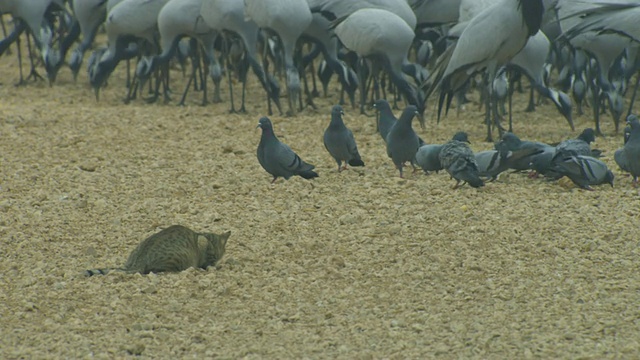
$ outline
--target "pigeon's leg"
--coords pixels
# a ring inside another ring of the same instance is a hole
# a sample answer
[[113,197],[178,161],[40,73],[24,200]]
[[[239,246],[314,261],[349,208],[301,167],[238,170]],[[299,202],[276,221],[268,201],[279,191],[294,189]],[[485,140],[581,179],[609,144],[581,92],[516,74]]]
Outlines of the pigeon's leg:
[[277,179],[277,176],[274,176],[272,182],[271,180],[271,184],[274,184]]
[[634,175],[632,182],[632,186],[635,188],[639,187],[638,186],[638,178],[635,176]]
[[454,190],[460,187],[461,186],[460,184],[460,180],[456,180],[456,184],[451,188]]

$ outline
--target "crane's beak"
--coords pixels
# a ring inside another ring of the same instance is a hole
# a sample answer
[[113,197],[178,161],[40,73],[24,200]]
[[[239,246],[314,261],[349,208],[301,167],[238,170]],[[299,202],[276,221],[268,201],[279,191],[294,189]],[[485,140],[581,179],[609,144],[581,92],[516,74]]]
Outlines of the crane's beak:
[[422,129],[425,129],[425,120],[424,115],[419,112],[416,112],[416,116],[417,116],[419,122]]

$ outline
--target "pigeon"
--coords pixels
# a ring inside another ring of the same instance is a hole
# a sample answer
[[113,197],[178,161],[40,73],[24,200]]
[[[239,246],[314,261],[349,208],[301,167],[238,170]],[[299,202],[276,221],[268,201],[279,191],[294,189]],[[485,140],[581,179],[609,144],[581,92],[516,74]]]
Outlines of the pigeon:
[[456,180],[456,184],[453,188],[455,189],[459,187],[461,181],[475,188],[484,186],[484,182],[479,176],[478,169],[474,154],[468,144],[464,142],[456,140],[451,140],[442,146],[439,156],[440,163],[450,176]]
[[[397,120],[392,111],[390,105],[386,99],[380,99],[375,101],[373,106],[379,111],[379,117],[377,127],[378,127],[378,131],[383,140],[386,142],[386,138],[389,132]],[[425,144],[424,140],[418,137],[420,145],[421,146]]]
[[567,177],[575,184],[581,188],[588,190],[593,190],[590,185],[598,185],[608,183],[613,187],[614,176],[605,163],[600,160],[590,156],[580,155],[574,155],[564,158],[560,161],[555,161],[553,165],[553,169],[560,174]]
[[384,99],[380,99],[375,102],[373,106],[379,111],[379,117],[377,126],[379,134],[386,143],[386,138],[389,132],[397,120],[394,115],[388,102]]
[[[337,163],[339,172],[347,168],[347,163],[352,166],[364,166],[364,163],[361,159],[352,131],[345,126],[342,117],[344,113],[341,105],[335,105],[332,110],[330,123],[324,133],[323,139],[325,147],[329,153]],[[343,161],[345,162],[344,167],[341,166]]]
[[632,114],[627,117],[627,122],[629,129],[626,141],[623,147],[617,150],[614,154],[614,158],[619,167],[623,170],[630,173],[632,175],[633,179],[632,183],[634,187],[638,187],[638,176],[640,176],[640,123],[636,115]]
[[534,155],[540,154],[543,150],[534,148],[526,148],[514,151],[509,151],[504,143],[499,143],[495,146],[500,150],[488,150],[475,153],[475,157],[480,176],[483,177],[489,178],[489,181],[495,181],[499,174],[509,169],[512,163],[519,161],[520,159]]
[[[630,172],[629,168],[627,164],[627,160],[624,148],[620,148],[615,151],[614,155],[614,159],[622,171]],[[627,143],[631,135],[631,126],[629,120],[635,115],[630,115],[627,119],[627,126],[625,126],[623,133],[623,145]]]
[[538,156],[548,156],[547,153],[550,153],[552,157],[555,152],[555,147],[541,142],[521,141],[514,133],[506,132],[503,136],[500,142],[496,143],[496,148],[503,146],[509,151],[515,152],[520,150],[531,149],[535,149],[531,155],[520,158],[509,163],[511,169],[519,171],[532,169],[531,164],[536,162]]
[[617,150],[616,150],[614,154],[614,159],[616,163],[622,171],[626,172],[630,172],[626,156],[624,149],[625,148],[621,148]]
[[418,136],[413,129],[411,124],[413,119],[418,113],[416,106],[409,104],[404,110],[396,124],[391,128],[386,138],[387,148],[387,154],[392,160],[394,164],[399,171],[401,179],[403,176],[403,164],[409,160],[415,170],[415,158],[419,145]]
[[555,150],[555,154],[552,159],[552,161],[559,159],[561,160],[570,156],[582,155],[587,156],[592,156],[592,151],[590,147],[591,142],[595,141],[595,131],[591,128],[587,128],[575,139],[571,139],[563,141],[556,146]]
[[262,117],[259,121],[259,126],[262,130],[262,135],[257,150],[257,157],[260,164],[267,172],[273,176],[272,184],[279,177],[283,177],[288,180],[292,175],[297,175],[307,179],[318,177],[317,173],[312,170],[316,167],[305,162],[287,145],[279,141],[274,132],[270,119],[266,117]]
[[[423,170],[427,175],[429,171],[433,171],[437,172],[443,169],[439,159],[439,155],[443,144],[427,144],[420,146],[416,154],[416,162]],[[465,132],[460,131],[453,136],[453,140],[456,140],[469,143],[468,136]]]

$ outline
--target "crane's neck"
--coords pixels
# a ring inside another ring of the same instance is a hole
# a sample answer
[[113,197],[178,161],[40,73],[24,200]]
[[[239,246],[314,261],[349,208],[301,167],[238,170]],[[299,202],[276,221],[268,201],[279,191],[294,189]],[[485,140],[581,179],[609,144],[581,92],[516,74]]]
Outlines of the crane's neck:
[[544,6],[542,0],[518,0],[521,12],[524,22],[527,27],[529,36],[533,36],[539,31],[541,24],[544,11]]

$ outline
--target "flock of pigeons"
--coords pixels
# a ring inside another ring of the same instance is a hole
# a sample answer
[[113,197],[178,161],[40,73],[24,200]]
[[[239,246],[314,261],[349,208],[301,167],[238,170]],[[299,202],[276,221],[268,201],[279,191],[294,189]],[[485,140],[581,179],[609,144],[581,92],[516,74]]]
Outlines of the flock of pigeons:
[[[636,22],[640,14],[640,2],[631,0],[214,0],[0,0],[0,13],[13,15],[15,29],[0,42],[0,56],[26,29],[34,39],[51,83],[65,61],[76,77],[86,51],[91,48],[99,28],[104,25],[108,40],[107,47],[96,47],[87,63],[89,81],[97,96],[120,61],[139,58],[133,80],[129,82],[127,99],[134,98],[137,90],[156,80],[150,101],[157,99],[161,86],[168,97],[169,62],[176,54],[191,55],[192,80],[199,78],[207,102],[205,79],[210,76],[215,83],[214,100],[220,100],[219,85],[225,71],[237,73],[243,85],[243,105],[248,71],[252,70],[265,92],[270,115],[272,102],[280,113],[278,76],[285,81],[289,112],[293,116],[302,106],[302,84],[311,105],[313,92],[307,91],[306,74],[317,56],[323,56],[317,75],[324,87],[334,73],[354,106],[355,90],[360,94],[360,111],[364,112],[369,92],[374,100],[386,97],[381,79],[386,76],[395,101],[403,98],[407,106],[397,122],[385,100],[373,103],[380,113],[379,130],[390,158],[402,177],[404,163],[431,171],[446,170],[455,180],[477,187],[484,185],[482,177],[493,179],[505,169],[532,170],[551,179],[566,175],[581,187],[613,182],[613,175],[589,147],[594,135],[601,135],[599,118],[607,102],[617,131],[630,78],[640,70],[640,28]],[[515,79],[522,74],[530,80],[532,89],[551,101],[573,129],[571,100],[566,92],[571,90],[579,111],[582,100],[589,97],[595,122],[594,130],[585,130],[579,138],[555,146],[520,140],[510,132],[503,136],[498,103],[501,96],[511,95]],[[455,98],[461,104],[474,81],[483,94],[488,141],[493,142],[492,129],[500,129],[500,139],[492,151],[473,154],[464,133],[456,134],[452,140],[442,145],[425,144],[410,127],[414,115],[423,123],[426,103],[432,94],[437,94],[437,116],[447,112]],[[263,136],[257,153],[261,165],[276,178],[297,175],[312,179],[318,174],[275,136],[269,119],[260,120]],[[341,120],[341,108],[335,108],[323,142],[340,167],[363,165],[353,135]],[[639,170],[635,119],[629,118],[628,142],[614,155],[619,166],[633,175],[635,186]],[[549,69],[557,69],[559,91],[549,84]],[[231,78],[229,82],[231,110],[235,112]],[[66,61],[66,55],[82,34],[82,39]],[[183,36],[190,39],[189,46],[181,47]],[[633,108],[634,90],[628,112]]]
[[[426,144],[412,128],[412,120],[419,113],[413,104],[406,107],[399,118],[395,119],[388,102],[382,99],[375,102],[375,107],[379,110],[378,131],[386,145],[387,154],[403,178],[403,168],[407,162],[416,170],[418,166],[426,173],[444,170],[456,181],[454,189],[466,183],[475,188],[484,186],[484,180],[496,180],[499,174],[510,169],[517,171],[530,171],[529,176],[536,177],[542,175],[549,180],[557,180],[566,176],[579,187],[588,190],[593,190],[592,185],[609,184],[613,187],[614,175],[600,159],[601,151],[590,147],[591,142],[595,141],[595,131],[591,128],[585,129],[577,138],[563,141],[556,145],[522,140],[512,133],[506,132],[491,150],[474,153],[469,146],[468,135],[464,132],[458,132],[446,144]],[[262,117],[258,123],[263,132],[257,149],[257,158],[262,167],[273,176],[272,184],[280,177],[287,179],[295,175],[310,179],[318,177],[313,165],[304,161],[287,145],[281,142],[274,133],[272,123],[268,117]],[[326,149],[337,163],[339,172],[350,166],[364,166],[352,131],[346,127],[342,118],[343,108],[336,104],[332,109],[330,122],[324,133],[323,140]],[[637,186],[640,173],[640,123],[636,115],[629,115],[625,129],[624,146],[615,152],[614,157],[620,169],[633,175],[633,185]]]

